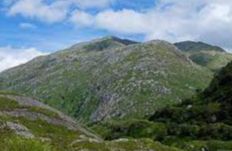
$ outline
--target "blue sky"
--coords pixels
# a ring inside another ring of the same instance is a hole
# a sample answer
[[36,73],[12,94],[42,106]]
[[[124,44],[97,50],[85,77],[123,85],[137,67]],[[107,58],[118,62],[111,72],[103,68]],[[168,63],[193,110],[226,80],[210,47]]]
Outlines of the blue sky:
[[[42,21],[39,19],[31,17],[26,17],[19,13],[13,15],[9,15],[9,9],[14,5],[7,6],[2,2],[1,6],[2,10],[0,13],[0,47],[9,46],[16,48],[23,48],[33,47],[39,50],[44,51],[53,51],[64,48],[76,43],[104,36],[110,35],[114,35],[127,38],[138,40],[140,41],[144,39],[143,35],[137,34],[132,35],[128,34],[125,35],[120,33],[109,31],[102,29],[97,29],[81,27],[77,25],[70,23],[67,18],[63,20],[56,22],[52,22]],[[133,3],[129,0],[122,0],[124,1],[113,2],[107,6],[97,7],[83,8],[79,9],[92,14],[96,14],[104,10],[108,10],[110,8],[116,11],[118,10],[127,9],[142,10],[146,9],[151,8],[155,5],[155,1],[151,0],[138,0]],[[47,0],[43,2],[48,2]],[[78,9],[78,6],[75,7]]]
[[228,0],[137,0],[48,0],[0,0],[0,71],[27,61],[39,55],[47,54],[70,46],[76,43],[105,36],[112,35],[139,41],[146,41],[154,39],[161,39],[173,42],[187,40],[203,41],[211,44],[218,45],[229,51],[232,51],[232,1]]

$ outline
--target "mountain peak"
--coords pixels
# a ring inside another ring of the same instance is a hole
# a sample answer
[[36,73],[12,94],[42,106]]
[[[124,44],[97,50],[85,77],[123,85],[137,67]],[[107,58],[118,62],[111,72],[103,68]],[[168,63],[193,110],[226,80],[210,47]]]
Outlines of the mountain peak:
[[168,46],[172,46],[175,47],[173,44],[169,42],[164,40],[156,39],[157,40],[152,40],[145,43],[152,44],[156,44],[154,45],[159,44],[160,44]]
[[113,48],[125,46],[133,44],[136,44],[137,42],[125,39],[123,39],[113,36],[105,36],[107,37],[98,38],[100,39],[95,39],[91,41],[77,44],[71,47],[71,49],[83,48],[89,51],[100,51],[108,49],[112,49]]
[[120,38],[115,36],[104,36],[106,37],[98,38],[98,40],[120,40]]
[[114,36],[106,36],[98,39],[96,39],[91,42],[102,42],[109,41],[116,42],[120,43],[124,45],[129,45],[139,43],[131,40],[125,39],[124,39]]
[[203,42],[197,41],[199,42],[191,41],[185,41],[176,43],[173,44],[181,50],[186,52],[191,51],[210,51],[225,52],[225,50],[218,46],[211,45]]

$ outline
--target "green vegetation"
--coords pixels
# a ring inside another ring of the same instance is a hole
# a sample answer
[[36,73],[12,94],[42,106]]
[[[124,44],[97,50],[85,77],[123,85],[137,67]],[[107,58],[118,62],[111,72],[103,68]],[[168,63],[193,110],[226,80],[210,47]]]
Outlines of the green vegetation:
[[0,147],[2,151],[55,151],[49,143],[45,143],[40,141],[41,140],[32,139],[28,139],[21,137],[20,137],[16,135],[6,135],[8,136],[1,137]]
[[200,151],[204,150],[211,151],[218,151],[222,150],[231,151],[232,149],[232,142],[230,141],[220,141],[216,140],[204,141],[205,140],[201,141],[200,140],[190,141],[176,140],[175,143],[172,144],[172,146],[174,146],[178,148],[182,148],[186,151]]
[[0,93],[0,95],[15,95],[22,96],[22,95],[17,93],[13,91],[9,91],[8,89],[8,91],[4,90],[1,90]]
[[156,123],[145,120],[140,120],[134,119],[132,120],[125,120],[115,121],[113,120],[101,123],[95,124],[91,127],[95,132],[99,134],[105,139],[110,140],[122,138],[151,138],[155,140],[159,140],[164,136],[166,135],[167,131],[165,124],[161,123]]
[[35,112],[43,114],[50,117],[55,117],[53,118],[58,117],[59,117],[58,113],[53,111],[50,111],[50,110],[39,107],[32,106],[34,107],[30,107],[28,110],[32,112]]
[[158,142],[155,142],[149,139],[118,139],[120,140],[110,141],[106,141],[103,143],[96,142],[94,143],[82,142],[77,144],[73,144],[74,151],[75,150],[81,150],[85,148],[87,148],[94,151],[114,151],[112,150],[121,151],[137,151],[135,150],[142,151],[148,151],[152,150],[159,151],[183,151],[180,149],[178,149],[174,147],[169,147],[162,144]]
[[205,54],[203,53],[198,53],[191,55],[189,58],[194,62],[198,64],[203,66],[207,66],[208,63],[213,60],[213,57]]
[[[140,139],[144,132],[137,135],[138,139],[119,139],[112,141],[104,141],[100,138],[89,132],[81,127],[76,123],[74,124],[78,127],[70,129],[69,127],[70,121],[65,121],[64,117],[51,110],[47,109],[47,107],[40,104],[40,107],[37,106],[34,99],[32,104],[29,98],[19,96],[15,97],[19,100],[7,99],[12,96],[8,94],[7,95],[1,94],[0,101],[1,106],[0,109],[0,150],[7,151],[76,151],[85,150],[92,151],[90,150],[99,151],[113,151],[117,150],[128,151],[140,150],[147,151],[153,150],[160,151],[181,151],[181,150],[171,147],[166,146],[158,142],[154,142],[153,140],[149,139]],[[17,103],[19,101],[28,101],[25,106]],[[53,122],[51,121],[64,120],[60,122],[65,125],[60,125],[59,122]],[[136,128],[136,124],[132,121],[131,125]],[[145,126],[150,124],[148,122],[144,122]],[[160,125],[155,126],[158,128]],[[149,129],[145,130],[149,132]],[[132,134],[135,132],[129,132]]]
[[188,151],[198,151],[205,150],[209,151],[226,150],[232,150],[232,115],[231,111],[232,107],[232,97],[231,99],[232,89],[231,85],[232,77],[232,61],[218,73],[212,81],[209,87],[202,92],[200,92],[195,96],[190,99],[187,99],[183,102],[177,105],[167,107],[159,110],[145,120],[128,120],[128,119],[103,122],[92,125],[91,128],[97,132],[105,138],[110,140],[120,138],[149,138],[161,142],[166,145],[179,148]]
[[11,110],[13,108],[19,107],[19,104],[16,102],[12,100],[5,97],[0,96],[0,110],[4,109],[7,110]]
[[200,42],[196,42],[186,41],[188,42],[183,42],[175,43],[175,44],[181,51],[185,53],[187,57],[188,57],[195,63],[204,67],[206,67],[214,72],[215,72],[219,71],[222,67],[226,66],[231,60],[232,62],[232,55],[221,48],[216,46],[214,46]]

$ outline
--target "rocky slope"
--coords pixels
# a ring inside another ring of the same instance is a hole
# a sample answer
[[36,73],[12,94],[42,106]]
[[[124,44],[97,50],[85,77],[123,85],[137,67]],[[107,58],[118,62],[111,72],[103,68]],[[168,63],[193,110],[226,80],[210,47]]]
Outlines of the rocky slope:
[[132,151],[136,150],[141,151],[149,151],[153,150],[160,151],[182,151],[175,148],[171,148],[154,141],[150,139],[119,139],[112,141],[104,141],[99,137],[78,125],[75,121],[58,111],[48,106],[43,104],[36,100],[31,98],[7,92],[0,92],[0,140],[1,138],[0,146],[0,150],[7,151]]
[[212,76],[212,72],[202,67],[195,64],[173,45],[164,41],[152,41],[144,43],[138,43],[113,37],[109,37],[75,45],[70,48],[47,56],[39,57],[25,64],[1,73],[0,76],[0,89],[13,90],[25,94],[39,98],[46,103],[63,111],[75,117],[80,121],[89,121],[94,122],[102,120],[114,118],[124,118],[128,117],[141,118],[154,112],[154,111],[167,105],[179,103],[185,98],[190,96],[197,90],[206,87]]
[[[227,66],[222,69],[214,78],[209,86],[204,92],[199,94],[195,98],[188,100],[181,104],[177,106],[171,107],[160,111],[154,114],[150,119],[152,121],[161,122],[167,125],[171,125],[175,127],[170,128],[169,135],[184,139],[188,138],[190,140],[198,140],[199,144],[198,146],[203,146],[209,150],[232,150],[232,112],[232,96],[231,98],[232,90],[232,61]],[[207,141],[212,143],[209,145],[205,144]],[[212,141],[213,140],[218,140],[216,141]],[[201,140],[203,143],[200,143]]]
[[99,123],[92,126],[92,128],[106,139],[115,139],[123,137],[142,138],[151,138],[154,140],[159,141],[169,146],[172,146],[180,148],[186,151],[205,151],[232,150],[232,96],[231,98],[232,90],[232,61],[216,75],[207,89],[193,97],[194,98],[187,99],[181,104],[168,107],[157,111],[151,117],[146,117],[142,120],[131,119],[129,120],[115,121],[115,120]]
[[0,92],[0,134],[1,141],[0,145],[1,149],[5,151],[12,150],[21,150],[13,145],[20,145],[17,147],[24,147],[29,150],[29,148],[33,149],[33,146],[38,148],[34,149],[43,150],[67,150],[69,145],[72,141],[81,140],[82,138],[98,140],[100,141],[101,139],[87,130],[83,128],[70,118],[62,113],[34,99],[16,94],[7,92]]
[[225,66],[231,61],[232,61],[232,54],[228,53],[223,49],[217,46],[213,46],[202,42],[185,41],[183,42],[175,43],[175,47],[176,46],[182,51],[194,62],[202,66],[206,67],[214,72],[219,70],[220,69]]

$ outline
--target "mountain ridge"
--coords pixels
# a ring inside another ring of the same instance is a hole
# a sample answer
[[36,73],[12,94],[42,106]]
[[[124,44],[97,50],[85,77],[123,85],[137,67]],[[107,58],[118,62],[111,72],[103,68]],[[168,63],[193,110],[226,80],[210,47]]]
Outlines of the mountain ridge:
[[[125,117],[143,117],[144,114],[149,114],[155,109],[180,102],[184,98],[192,94],[198,89],[204,88],[209,80],[212,76],[211,72],[195,64],[173,45],[169,42],[157,40],[143,43],[132,44],[127,46],[116,45],[113,43],[112,47],[107,43],[106,47],[99,46],[99,40],[96,42],[89,42],[91,49],[84,47],[79,47],[57,52],[53,54],[35,59],[26,64],[20,66],[6,71],[0,74],[0,89],[12,90],[32,96],[37,97],[54,107],[60,109],[82,121],[97,121],[114,117],[124,118]],[[96,47],[91,46],[96,43]],[[105,46],[104,41],[103,39],[103,46]],[[200,79],[197,75],[201,75]]]
[[174,43],[174,45],[175,45],[191,60],[195,63],[201,66],[205,67],[209,69],[213,72],[218,72],[221,68],[225,66],[231,61],[232,61],[232,54],[229,53],[220,47],[211,45],[206,43],[201,42],[187,41],[182,41],[184,42]]
[[[97,38],[99,39],[94,39],[90,41],[86,42],[82,42],[74,45],[69,48],[69,49],[73,50],[71,49],[76,49],[82,47],[88,50],[93,49],[94,49],[94,46],[99,45],[101,46],[97,46],[98,49],[96,50],[100,51],[112,47],[112,45],[115,47],[128,46],[126,45],[136,44],[140,42],[136,42],[131,40],[125,39],[121,39],[117,37],[113,36],[105,36],[107,37]],[[91,46],[88,46],[89,45]],[[87,46],[89,47],[86,47]]]
[[183,42],[178,42],[173,44],[178,47],[180,50],[185,51],[201,51],[203,50],[208,51],[212,51],[227,52],[224,49],[218,46],[212,45],[199,41],[195,42],[196,41],[181,41]]

